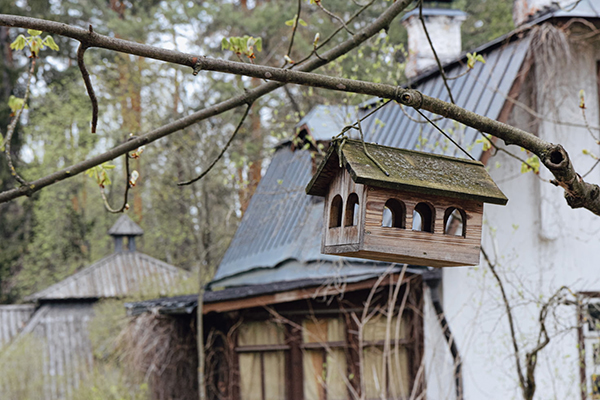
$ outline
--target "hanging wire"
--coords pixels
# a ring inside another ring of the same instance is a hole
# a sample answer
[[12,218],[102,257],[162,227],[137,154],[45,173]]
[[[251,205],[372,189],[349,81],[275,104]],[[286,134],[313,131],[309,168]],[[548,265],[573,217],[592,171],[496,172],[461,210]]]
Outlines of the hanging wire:
[[432,125],[443,135],[450,141],[459,149],[467,155],[471,160],[476,161],[472,156],[445,132],[440,128],[423,113],[417,108],[414,109],[426,120]]

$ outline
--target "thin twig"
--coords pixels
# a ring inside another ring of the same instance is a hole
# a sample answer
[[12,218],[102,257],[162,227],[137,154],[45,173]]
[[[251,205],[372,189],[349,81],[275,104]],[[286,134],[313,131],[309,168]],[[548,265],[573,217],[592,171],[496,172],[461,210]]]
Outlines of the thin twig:
[[[311,58],[313,55],[317,55],[318,58],[324,61],[326,60],[318,56],[316,52],[324,46],[336,36],[344,27],[340,26],[329,35],[326,39],[322,41],[320,45],[316,46],[310,54],[303,59],[295,63],[294,66],[299,65]],[[350,23],[375,2],[375,0],[371,0],[371,1],[355,12],[346,22],[346,25]]]
[[96,96],[89,74],[85,65],[84,58],[84,54],[88,47],[81,42],[77,52],[77,59],[78,65],[82,75],[92,106],[92,112],[91,133],[96,133],[98,117],[98,102]]
[[110,205],[106,196],[104,188],[101,184],[100,187],[99,185],[101,194],[104,204],[106,210],[110,213],[121,213],[125,211],[129,208],[128,201],[128,193],[131,187],[132,187],[131,182],[130,169],[129,160],[131,157],[128,152],[125,156],[126,180],[123,203],[122,203],[121,207],[117,209],[113,209]]
[[[369,117],[389,103],[392,101],[390,100],[385,100],[382,104],[378,106],[371,111],[360,119],[360,121],[364,121],[365,119]],[[332,139],[335,139],[340,137],[349,130],[352,129],[358,129],[357,122],[353,123],[353,124],[345,126],[340,133],[333,137]]]
[[431,120],[423,113],[418,109],[416,108],[414,109],[425,119],[432,125],[449,140],[458,148],[468,156],[471,160],[475,161],[475,159],[464,149],[445,132],[440,128]]
[[582,178],[584,178],[592,172],[600,162],[600,157],[599,160],[598,158],[592,167],[591,167],[589,171],[582,175]]
[[550,181],[541,177],[538,173],[535,173],[535,169],[530,163],[505,149],[500,147],[480,131],[478,131],[489,143],[496,150],[496,154],[498,152],[502,152],[526,165],[533,171],[535,176],[542,181],[549,183]]
[[447,78],[443,69],[443,67],[435,49],[426,26],[424,18],[422,12],[423,0],[420,0],[419,5],[419,18],[422,24],[423,29],[425,33],[430,46],[433,53],[439,69],[440,75],[442,78],[452,104],[455,104],[451,90],[447,81]]
[[361,123],[359,118],[357,122],[358,124],[358,128],[360,135],[364,153],[386,176],[390,175],[388,171],[368,152],[364,139],[364,135],[362,129]]
[[596,142],[598,144],[600,144],[600,143],[599,139],[595,137],[588,122],[585,111],[585,107],[580,107],[585,125],[586,128],[589,133]]
[[252,105],[252,103],[249,103],[246,109],[235,130],[231,136],[228,141],[222,149],[220,153],[213,161],[208,168],[203,171],[200,175],[195,178],[188,181],[179,182],[177,185],[180,186],[189,185],[203,178],[207,173],[211,171],[215,164],[221,159],[224,154],[239,131],[249,112]]
[[342,26],[350,35],[354,35],[354,32],[350,30],[342,18],[336,15],[328,10],[322,5],[321,0],[315,0],[316,5],[324,12],[332,18],[336,19],[338,21],[342,24]]
[[515,362],[520,385],[523,390],[525,390],[525,379],[521,365],[520,358],[520,351],[516,336],[516,334],[512,312],[511,306],[505,291],[503,283],[498,274],[494,265],[491,261],[482,245],[481,247],[481,251],[489,267],[499,286],[508,319],[514,353]]
[[9,168],[14,179],[18,181],[21,185],[27,185],[27,183],[17,172],[12,161],[11,150],[11,142],[13,134],[16,128],[18,122],[22,113],[26,106],[28,99],[30,91],[30,87],[33,75],[35,68],[36,58],[33,54],[31,57],[31,65],[28,74],[25,94],[21,108],[16,112],[13,120],[8,127],[6,136],[5,141],[5,154]]
[[[298,27],[301,13],[302,4],[302,0],[298,0],[298,6],[295,20],[294,21],[292,33],[290,39],[290,43],[286,54],[291,60],[291,53],[293,46],[294,41],[296,32]],[[287,58],[286,60],[285,58],[282,68],[286,65],[288,64]]]
[[[401,109],[405,116],[410,120],[417,123],[423,124],[427,124],[429,122],[427,121],[422,121],[415,118],[409,115],[406,111],[404,107],[404,105],[400,104]],[[431,120],[431,121],[436,122],[441,120],[445,118],[441,116],[438,116]]]

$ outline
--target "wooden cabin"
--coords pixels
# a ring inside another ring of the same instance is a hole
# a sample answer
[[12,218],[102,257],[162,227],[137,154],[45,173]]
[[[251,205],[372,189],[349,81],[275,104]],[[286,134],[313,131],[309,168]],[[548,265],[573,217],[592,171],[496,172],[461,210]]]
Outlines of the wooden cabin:
[[307,194],[325,197],[322,253],[400,263],[438,267],[475,265],[479,263],[483,210],[483,202],[505,205],[508,200],[492,180],[480,162],[371,144],[365,144],[370,157],[366,154],[362,142],[355,140],[334,141],[306,190]]

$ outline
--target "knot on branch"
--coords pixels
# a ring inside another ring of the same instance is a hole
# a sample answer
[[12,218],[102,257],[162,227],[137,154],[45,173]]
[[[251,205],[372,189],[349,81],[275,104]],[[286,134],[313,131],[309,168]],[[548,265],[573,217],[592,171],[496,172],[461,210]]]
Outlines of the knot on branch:
[[191,61],[193,65],[192,67],[193,69],[193,75],[195,76],[201,71],[204,69],[204,56],[200,57],[192,57]]
[[418,109],[422,107],[423,99],[423,95],[419,92],[415,90],[408,90],[401,87],[397,87],[396,96],[396,101],[404,105]]
[[561,145],[553,145],[546,154],[543,161],[546,166],[551,170],[555,170],[566,169],[569,164],[569,159],[567,153]]

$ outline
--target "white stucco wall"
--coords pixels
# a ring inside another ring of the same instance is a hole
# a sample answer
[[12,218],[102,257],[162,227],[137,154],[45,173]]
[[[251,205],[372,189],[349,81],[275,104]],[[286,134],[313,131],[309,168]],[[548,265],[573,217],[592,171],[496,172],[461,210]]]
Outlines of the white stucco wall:
[[[514,308],[519,342],[523,350],[531,349],[539,328],[537,322],[540,300],[545,300],[561,286],[566,285],[574,291],[600,291],[600,218],[583,209],[573,210],[565,202],[562,190],[537,178],[532,173],[520,174],[520,163],[500,153],[489,161],[491,175],[510,200],[506,207],[486,205],[483,245],[490,256],[495,259]],[[488,268],[483,263],[478,267],[444,268],[443,296],[445,311],[464,361],[465,399],[521,399],[506,316],[498,287]],[[596,69],[597,49],[582,47],[573,49],[571,61],[562,66],[547,59],[536,62],[537,109],[548,118],[579,124],[584,123],[579,105],[579,89],[586,89],[587,119],[591,125],[599,126]],[[541,352],[537,370],[537,399],[579,399],[579,365],[576,329],[565,329],[577,324],[574,306],[563,306],[557,309],[556,318],[548,317],[548,329],[552,338],[550,344]],[[600,147],[585,128],[561,125],[541,120],[538,135],[550,142],[564,144],[578,172],[586,173],[595,161],[581,152],[585,148],[600,156]],[[524,129],[531,130],[524,112],[515,107],[512,122]],[[429,370],[451,371],[451,362],[439,355]],[[440,391],[430,390],[428,399],[449,399],[456,398]],[[435,351],[435,333],[426,342],[426,357]],[[591,182],[600,182],[600,166],[585,178]],[[509,150],[526,159],[526,154],[512,145]],[[561,69],[555,76],[547,73],[555,67]],[[549,172],[542,170],[541,178],[550,179]],[[426,315],[426,329],[431,327],[430,316]],[[567,59],[558,53],[554,61]],[[593,131],[599,137],[600,131]]]

